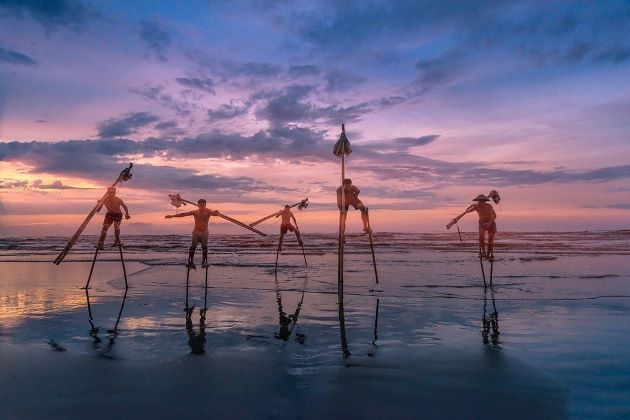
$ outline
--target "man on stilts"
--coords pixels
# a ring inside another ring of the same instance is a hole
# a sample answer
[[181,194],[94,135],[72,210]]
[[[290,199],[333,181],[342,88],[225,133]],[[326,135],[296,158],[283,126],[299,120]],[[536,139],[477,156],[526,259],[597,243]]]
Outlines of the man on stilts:
[[207,256],[208,250],[208,238],[209,234],[208,227],[210,216],[218,216],[221,214],[216,210],[210,210],[206,208],[206,199],[199,199],[197,203],[198,209],[192,211],[171,215],[166,215],[165,218],[182,217],[193,216],[195,224],[192,234],[192,242],[189,251],[189,257],[187,267],[190,269],[196,269],[194,262],[194,256],[198,244],[201,244],[203,256],[202,257],[202,267],[207,268],[208,266]]
[[98,212],[104,206],[106,207],[107,211],[105,215],[100,236],[96,247],[100,250],[104,250],[104,240],[111,225],[114,224],[115,240],[111,247],[116,247],[121,245],[120,238],[120,225],[123,218],[123,214],[120,208],[124,209],[125,215],[125,219],[130,219],[128,208],[121,198],[116,196],[116,187],[109,187],[105,196],[97,210]]
[[361,210],[361,216],[363,224],[363,230],[365,234],[371,234],[372,232],[370,227],[368,210],[358,197],[360,189],[353,185],[351,179],[345,178],[343,181],[343,185],[337,188],[337,204],[340,211],[342,219],[340,224],[345,227],[346,220],[349,207],[351,205],[357,210]]
[[[278,252],[282,251],[282,246],[284,235],[289,231],[294,232],[300,246],[303,246],[303,244],[296,219],[293,212],[292,213],[288,204],[284,208],[284,209],[278,212],[275,217],[277,218],[281,216],[280,235],[278,248]],[[291,218],[294,221],[295,225],[294,227],[291,223]]]

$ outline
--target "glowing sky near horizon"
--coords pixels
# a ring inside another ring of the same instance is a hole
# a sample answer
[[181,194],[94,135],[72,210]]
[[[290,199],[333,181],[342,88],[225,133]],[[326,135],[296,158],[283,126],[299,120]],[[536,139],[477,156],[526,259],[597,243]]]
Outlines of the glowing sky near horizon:
[[[498,222],[500,230],[628,229],[630,209],[630,3],[622,1],[506,1],[267,1],[115,2],[68,0],[34,1],[0,0],[0,235],[69,235],[108,185],[130,160],[135,164],[133,180],[123,186],[120,195],[129,204],[133,219],[124,228],[131,233],[189,232],[190,220],[164,221],[162,216],[173,211],[166,194],[176,191],[191,199],[202,197],[227,214],[250,221],[277,210],[281,204],[308,197],[313,205],[297,217],[305,231],[335,232],[337,219],[334,192],[340,177],[340,160],[331,154],[343,122],[354,150],[346,167],[370,209],[376,231],[439,231],[477,195],[497,188],[503,198]],[[358,213],[350,221],[350,231],[360,228]],[[221,222],[214,230],[237,232]],[[464,230],[474,230],[472,219],[465,219]],[[276,232],[273,222],[262,229]]]

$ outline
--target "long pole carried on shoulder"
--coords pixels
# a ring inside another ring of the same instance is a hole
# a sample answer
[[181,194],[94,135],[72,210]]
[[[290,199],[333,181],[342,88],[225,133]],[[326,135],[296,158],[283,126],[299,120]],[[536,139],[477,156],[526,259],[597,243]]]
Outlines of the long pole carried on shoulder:
[[[220,212],[217,216],[222,218],[230,222],[238,225],[242,227],[258,234],[262,236],[267,236],[266,234],[240,221],[225,215]],[[198,207],[197,203],[192,202],[184,199],[178,194],[169,194],[169,199],[170,197],[172,204],[177,202],[182,203],[187,203]],[[179,205],[176,206],[179,207]]]
[[[53,262],[57,265],[59,265],[70,251],[79,238],[82,233],[89,223],[94,215],[99,211],[102,206],[107,194],[104,194],[87,216],[61,252]],[[134,164],[130,163],[128,167],[121,171],[119,175],[110,188],[115,188],[120,183],[128,180],[132,178],[131,170]]]
[[[307,208],[309,203],[308,202],[308,198],[306,198],[298,202],[293,204],[288,207],[292,208],[297,206],[299,211]],[[276,216],[280,212],[275,212],[258,220],[254,222],[249,224],[250,227],[253,227],[262,222],[271,218],[272,217]]]

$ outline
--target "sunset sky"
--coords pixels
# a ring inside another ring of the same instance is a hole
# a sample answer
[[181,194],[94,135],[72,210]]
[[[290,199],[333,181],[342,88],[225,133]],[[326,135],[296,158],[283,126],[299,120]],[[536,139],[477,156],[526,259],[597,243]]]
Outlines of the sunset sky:
[[[120,195],[130,206],[132,219],[122,227],[127,233],[186,233],[192,229],[191,220],[164,220],[163,215],[174,212],[166,194],[178,192],[190,200],[206,197],[210,207],[249,222],[308,196],[312,206],[296,215],[304,232],[335,232],[336,226],[335,190],[340,181],[340,161],[331,152],[344,122],[353,150],[346,169],[370,209],[374,231],[442,231],[449,220],[468,206],[476,195],[496,189],[503,196],[497,222],[499,230],[572,230],[630,228],[630,3],[626,1],[324,1],[135,1],[129,2],[64,0],[38,1],[0,0],[0,235],[70,235],[121,170],[133,161],[133,179],[122,186]],[[246,232],[216,220],[213,232]],[[359,213],[349,216],[349,231],[361,230]],[[471,215],[460,222],[463,231],[476,229]],[[103,217],[98,216],[87,231],[95,233]],[[278,225],[271,221],[261,229],[277,233]]]

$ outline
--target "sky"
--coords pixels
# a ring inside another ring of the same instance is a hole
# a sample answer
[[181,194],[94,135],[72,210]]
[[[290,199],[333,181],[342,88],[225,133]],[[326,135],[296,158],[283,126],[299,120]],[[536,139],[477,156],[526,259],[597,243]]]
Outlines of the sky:
[[[307,197],[312,205],[295,215],[304,232],[336,232],[338,216],[334,193],[340,182],[340,159],[331,154],[343,122],[354,152],[347,158],[346,173],[360,189],[375,231],[439,232],[478,195],[497,189],[503,198],[497,209],[499,231],[627,229],[630,213],[630,5],[628,1],[327,1],[166,1],[0,0],[0,236],[71,235],[110,183],[129,162],[134,162],[133,180],[123,184],[118,194],[128,204],[132,217],[122,231],[137,234],[189,233],[191,220],[162,218],[175,211],[166,195],[176,192],[193,201],[206,197],[210,207],[248,223]],[[212,232],[245,232],[220,220],[213,221]],[[361,230],[359,212],[348,217],[349,232]],[[475,218],[471,215],[459,222],[463,231],[475,231]],[[260,229],[277,233],[276,218]],[[100,215],[87,232],[99,231]]]

